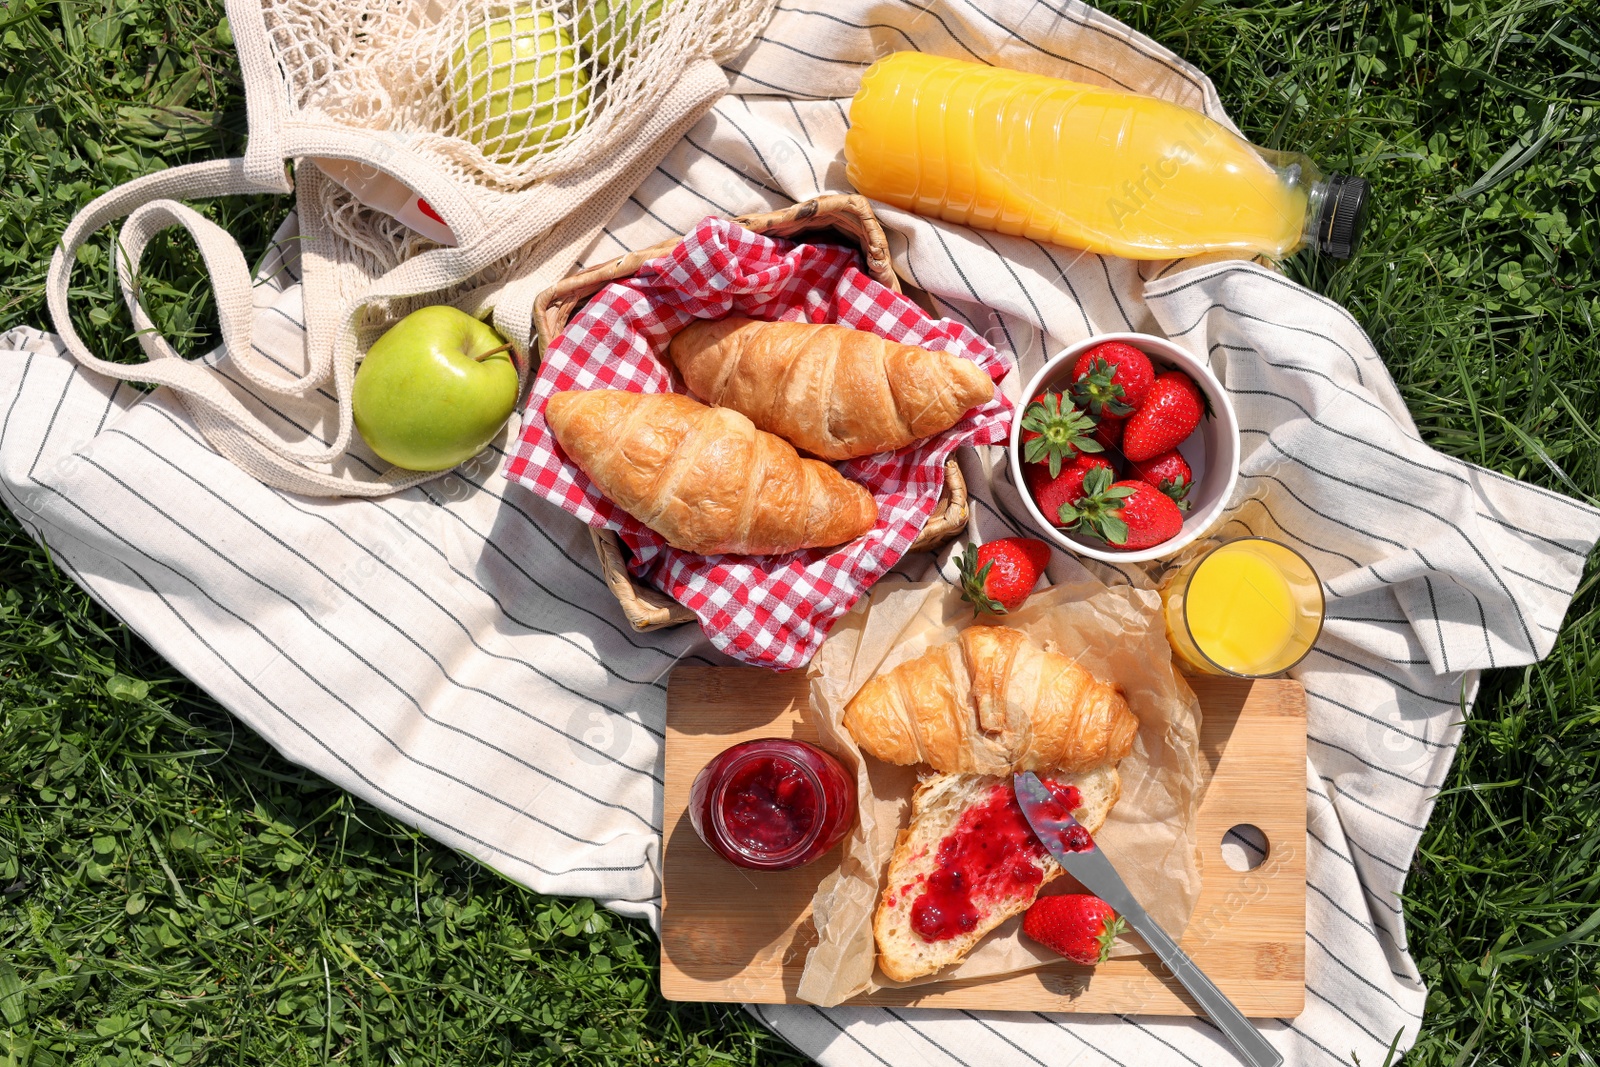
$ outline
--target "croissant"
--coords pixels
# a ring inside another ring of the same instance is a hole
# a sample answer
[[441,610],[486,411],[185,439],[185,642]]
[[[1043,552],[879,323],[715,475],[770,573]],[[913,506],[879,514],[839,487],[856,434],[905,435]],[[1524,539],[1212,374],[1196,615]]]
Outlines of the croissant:
[[560,392],[549,398],[545,418],[562,448],[606,497],[680,549],[699,554],[775,554],[848,542],[874,528],[878,515],[872,494],[822,462],[801,458],[786,441],[757,429],[746,417],[726,408],[710,408],[682,395],[595,390]]
[[995,388],[987,373],[970,359],[887,340],[869,332],[833,325],[729,319],[693,323],[674,337],[667,353],[690,390],[708,403],[732,408],[749,417],[759,428],[781,436],[801,450],[831,461],[895,450],[953,425],[970,409],[993,398]]
[[924,762],[937,771],[1004,775],[1018,770],[1057,769],[1073,775],[1122,759],[1130,750],[1140,725],[1118,689],[1100,682],[1071,658],[1038,648],[1020,631],[1004,627],[970,626],[959,637],[870,680],[846,707],[843,723],[865,752],[897,766]]

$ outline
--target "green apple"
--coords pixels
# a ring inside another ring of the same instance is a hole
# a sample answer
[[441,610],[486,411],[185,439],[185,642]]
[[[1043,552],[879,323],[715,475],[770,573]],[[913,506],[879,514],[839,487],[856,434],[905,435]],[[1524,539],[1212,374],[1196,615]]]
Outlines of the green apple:
[[578,40],[599,61],[608,65],[614,63],[646,29],[647,25],[661,16],[665,0],[594,0],[583,7],[578,20]]
[[472,30],[452,53],[451,80],[458,131],[477,145],[487,158],[506,163],[519,163],[556,147],[584,124],[589,97],[589,75],[580,50],[567,29],[548,11],[525,8]]
[[515,406],[519,380],[505,341],[492,327],[453,307],[441,305],[422,308],[402,318],[372,345],[356,372],[352,396],[355,425],[373,451],[395,466],[420,471],[448,470],[478,453],[496,436]]

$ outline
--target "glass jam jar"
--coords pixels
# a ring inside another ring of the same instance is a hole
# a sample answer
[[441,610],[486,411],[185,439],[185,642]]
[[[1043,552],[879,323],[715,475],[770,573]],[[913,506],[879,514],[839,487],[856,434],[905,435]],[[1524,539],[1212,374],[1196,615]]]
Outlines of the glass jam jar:
[[759,870],[786,870],[805,864],[827,852],[849,832],[856,818],[856,782],[835,757],[812,744],[792,739],[766,738],[733,745],[708,762],[692,783],[689,805],[690,820],[701,840],[720,856],[739,866]]

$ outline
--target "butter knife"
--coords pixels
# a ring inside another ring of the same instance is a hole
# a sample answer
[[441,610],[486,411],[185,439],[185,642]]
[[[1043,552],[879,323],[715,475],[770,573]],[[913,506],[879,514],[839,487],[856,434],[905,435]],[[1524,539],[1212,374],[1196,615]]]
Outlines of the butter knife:
[[1033,771],[1015,773],[1014,784],[1018,804],[1032,830],[1054,859],[1086,889],[1104,901],[1138,933],[1188,991],[1215,1025],[1231,1040],[1243,1059],[1256,1067],[1278,1067],[1284,1059],[1216,985],[1193,962],[1140,905],[1108,859],[1061,801],[1056,799]]

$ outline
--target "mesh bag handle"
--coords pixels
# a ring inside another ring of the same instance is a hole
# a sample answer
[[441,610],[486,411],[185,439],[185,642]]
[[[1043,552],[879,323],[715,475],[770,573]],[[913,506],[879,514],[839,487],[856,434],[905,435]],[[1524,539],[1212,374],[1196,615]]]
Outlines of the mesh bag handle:
[[[337,373],[333,351],[311,348],[308,369],[297,378],[270,367],[252,346],[254,308],[250,272],[239,246],[226,231],[176,199],[286,191],[287,182],[275,189],[247,173],[244,159],[233,158],[179,166],[138,179],[92,200],[72,221],[53,255],[46,283],[47,302],[57,331],[69,353],[85,368],[110,377],[169,387],[177,394],[208,441],[224,455],[264,483],[307,495],[385,495],[438,475],[394,469],[374,480],[349,479],[311,466],[332,463],[348,450],[353,426],[350,398],[354,369]],[[215,295],[223,344],[233,366],[261,393],[298,397],[332,380],[338,405],[338,433],[329,444],[287,442],[241,401],[216,370],[197,360],[184,359],[158,331],[139,298],[138,272],[143,253],[155,235],[175,226],[185,229],[197,243]],[[119,233],[116,267],[119,285],[148,361],[136,365],[113,363],[93,354],[73,325],[69,311],[72,271],[80,248],[93,233],[120,218],[127,218]]]

